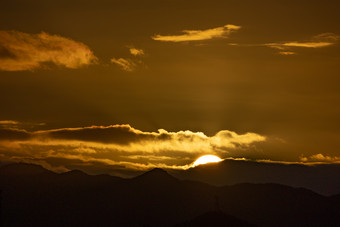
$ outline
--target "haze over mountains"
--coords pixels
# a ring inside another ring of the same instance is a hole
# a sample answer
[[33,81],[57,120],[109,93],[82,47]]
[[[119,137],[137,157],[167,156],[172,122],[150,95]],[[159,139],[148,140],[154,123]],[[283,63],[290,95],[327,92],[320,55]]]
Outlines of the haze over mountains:
[[[233,226],[248,226],[252,224],[260,226],[339,226],[340,220],[340,195],[324,196],[303,188],[295,188],[278,184],[255,184],[247,183],[218,187],[199,182],[180,180],[161,169],[154,169],[130,180],[107,175],[90,176],[81,171],[76,170],[60,174],[55,173],[36,165],[26,164],[12,164],[0,167],[0,187],[2,191],[2,225],[7,226],[175,226],[196,226],[197,220],[211,220],[222,219],[219,223],[232,222],[239,223]],[[203,167],[209,169],[213,165]]]

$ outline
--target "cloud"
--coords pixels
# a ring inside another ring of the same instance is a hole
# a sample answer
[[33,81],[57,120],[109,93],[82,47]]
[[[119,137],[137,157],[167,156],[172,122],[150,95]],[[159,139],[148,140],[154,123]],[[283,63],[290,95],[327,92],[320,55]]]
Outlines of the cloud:
[[24,130],[14,129],[0,129],[0,160],[25,161],[43,161],[53,166],[62,163],[69,163],[65,168],[71,169],[80,164],[96,168],[100,165],[114,166],[114,168],[135,169],[143,170],[156,167],[178,169],[185,169],[190,167],[192,162],[199,156],[207,154],[214,154],[218,155],[222,158],[231,156],[232,154],[228,152],[236,152],[241,149],[245,149],[249,146],[255,146],[256,143],[265,141],[267,137],[254,133],[238,134],[228,130],[223,130],[217,133],[213,136],[208,136],[201,132],[184,131],[170,132],[161,128],[156,132],[147,132],[136,129],[128,125],[112,125],[108,126],[97,126],[34,131],[30,132]]
[[301,161],[303,162],[307,162],[324,163],[340,163],[340,157],[334,156],[330,156],[324,155],[320,153],[318,154],[312,155],[308,157],[302,156],[300,158]]
[[132,47],[130,49],[129,47],[130,54],[131,54],[135,56],[144,55],[144,51],[141,49],[139,49]]
[[45,140],[45,138],[56,140],[64,140],[75,141],[92,142],[110,145],[131,146],[140,146],[138,145],[154,147],[150,150],[161,148],[157,150],[161,150],[164,146],[168,150],[185,150],[189,151],[195,147],[196,151],[201,145],[205,149],[212,147],[234,148],[237,146],[245,146],[252,143],[265,140],[266,137],[253,133],[238,134],[234,132],[226,130],[219,131],[216,135],[210,137],[201,132],[184,131],[170,132],[160,128],[157,132],[144,132],[134,128],[127,124],[125,125],[96,126],[75,128],[66,128],[51,130],[37,131],[32,134],[36,137]]
[[133,128],[129,125],[112,125],[110,126],[96,126],[77,128],[65,128],[53,130],[41,131],[37,131],[35,134],[40,137],[40,136],[47,137],[52,139],[73,140],[102,143],[107,144],[124,144],[126,145],[143,140],[152,140],[156,139],[156,135],[160,140],[166,136],[164,134],[150,133],[141,131]]
[[31,138],[31,134],[25,130],[21,129],[9,128],[0,128],[0,141],[3,140],[21,141],[30,139]]
[[19,123],[19,122],[11,120],[2,120],[1,122],[0,120],[0,125],[18,125]]
[[128,47],[129,49],[130,54],[134,56],[133,59],[129,58],[113,58],[109,61],[112,61],[110,62],[116,64],[126,71],[129,72],[135,71],[139,66],[144,65],[143,61],[138,58],[139,57],[143,56],[145,54],[143,50],[132,47]]
[[136,69],[137,65],[134,61],[130,59],[118,58],[119,59],[115,58],[110,59],[111,63],[114,63],[118,65],[124,70],[130,72],[134,71]]
[[340,36],[336,35],[332,33],[323,33],[313,37],[309,40],[305,41],[295,41],[289,42],[269,43],[263,45],[280,50],[279,54],[284,55],[290,55],[295,54],[295,51],[291,51],[292,48],[321,48],[331,46],[333,45],[339,40]]
[[241,27],[242,26],[231,25],[229,24],[224,26],[203,30],[185,30],[181,31],[185,34],[179,35],[156,35],[150,38],[154,39],[153,40],[169,42],[180,42],[193,41],[208,40],[218,38],[225,38],[231,33],[240,29]]
[[292,51],[282,51],[278,53],[281,55],[295,55],[296,53]]
[[43,32],[36,34],[32,34],[16,31],[0,31],[0,70],[7,71],[14,71],[33,70],[41,68],[47,68],[47,64],[51,63],[58,66],[62,66],[68,68],[78,68],[82,66],[91,64],[96,62],[97,60],[90,48],[84,44],[58,35],[53,35]]
[[318,48],[330,46],[335,44],[334,43],[326,42],[288,42],[286,43],[272,43],[266,44],[267,46],[278,49],[283,50],[284,50],[290,47],[296,47],[313,48]]

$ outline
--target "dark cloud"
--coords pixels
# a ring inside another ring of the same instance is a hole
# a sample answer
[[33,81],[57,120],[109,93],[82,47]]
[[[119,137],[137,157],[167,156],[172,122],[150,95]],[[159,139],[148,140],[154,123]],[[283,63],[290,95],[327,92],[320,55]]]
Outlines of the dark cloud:
[[47,135],[48,138],[54,139],[75,140],[104,143],[110,143],[127,145],[131,143],[134,143],[142,141],[156,140],[163,140],[170,139],[170,136],[163,133],[158,134],[156,133],[145,133],[135,129],[128,125],[115,125],[111,126],[96,126],[80,128],[69,128],[53,130],[43,132],[39,132],[38,134]]
[[12,129],[0,128],[0,140],[14,140],[12,141],[20,140],[18,141],[26,140],[30,139],[32,136],[30,133],[24,130],[18,129]]
[[7,59],[5,58],[15,59],[18,57],[7,48],[3,46],[0,46],[0,58],[2,58]]

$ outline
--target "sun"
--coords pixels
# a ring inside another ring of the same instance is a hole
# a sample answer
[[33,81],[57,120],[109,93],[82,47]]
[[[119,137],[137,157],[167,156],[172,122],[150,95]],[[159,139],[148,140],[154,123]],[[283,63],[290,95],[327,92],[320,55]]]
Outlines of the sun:
[[213,163],[219,162],[223,160],[217,156],[213,155],[205,155],[200,157],[193,163],[192,167],[193,166],[194,167],[202,164]]

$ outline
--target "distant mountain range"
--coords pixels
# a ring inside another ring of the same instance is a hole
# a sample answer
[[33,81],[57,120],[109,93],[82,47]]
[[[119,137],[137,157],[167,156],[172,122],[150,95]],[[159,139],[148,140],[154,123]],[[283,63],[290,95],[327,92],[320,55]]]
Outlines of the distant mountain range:
[[[229,186],[212,186],[208,184],[194,181],[180,180],[161,169],[154,169],[130,180],[106,175],[92,176],[78,170],[60,174],[55,173],[36,165],[26,164],[11,164],[0,168],[0,188],[2,192],[1,225],[6,226],[340,226],[340,195],[324,196],[303,188],[296,188],[278,184],[269,183],[263,184],[245,183]],[[202,176],[205,179],[211,173],[209,172]],[[208,165],[203,168],[218,168]],[[204,171],[201,167],[199,171]]]
[[340,194],[340,164],[320,164],[311,166],[298,164],[289,164],[271,163],[236,160],[229,160],[227,159],[222,162],[202,165],[186,170],[168,170],[172,175],[183,180],[191,180],[203,182],[217,186],[230,185],[247,182],[248,183],[275,183],[282,184],[294,187],[302,187],[307,188],[324,195],[329,195]]

